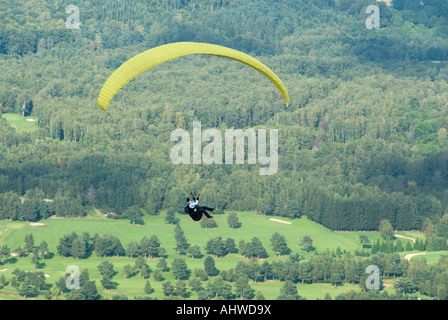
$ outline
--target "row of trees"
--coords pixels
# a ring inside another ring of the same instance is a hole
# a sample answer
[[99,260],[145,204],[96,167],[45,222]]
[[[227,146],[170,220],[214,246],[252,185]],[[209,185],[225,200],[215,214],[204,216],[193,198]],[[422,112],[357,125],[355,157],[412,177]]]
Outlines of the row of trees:
[[[296,283],[330,283],[336,286],[345,283],[359,284],[364,291],[369,291],[366,287],[366,281],[369,274],[365,271],[368,265],[377,265],[381,271],[381,277],[399,277],[396,287],[397,295],[393,299],[409,299],[407,295],[418,291],[426,295],[440,299],[446,299],[446,283],[440,280],[446,270],[446,266],[442,261],[436,266],[431,266],[419,260],[415,260],[411,263],[395,254],[378,254],[369,259],[358,260],[350,256],[339,258],[333,258],[330,252],[326,252],[307,261],[303,261],[298,255],[291,255],[288,259],[269,262],[265,260],[261,263],[256,260],[240,261],[235,267],[228,270],[217,270],[212,257],[208,256],[204,263],[204,269],[195,269],[193,277],[183,258],[175,258],[172,264],[172,271],[177,280],[174,284],[168,281],[162,283],[164,295],[169,298],[180,297],[185,298],[190,297],[191,292],[196,292],[198,299],[220,298],[225,299],[261,299],[265,298],[261,292],[255,293],[248,281],[261,282],[273,279],[285,282],[277,299],[302,299],[297,291]],[[379,294],[384,300],[384,294],[378,293],[353,293],[336,297],[336,299],[354,299],[353,295],[362,296],[366,299],[380,298]],[[111,263],[105,262],[97,268],[101,269],[103,277],[112,277],[116,274]],[[145,286],[145,293],[150,294],[154,291],[147,280]],[[157,276],[154,271],[154,277],[156,281],[164,281],[163,277]],[[127,273],[127,265],[122,272]],[[101,284],[108,284],[105,280]],[[433,275],[428,277],[428,272]]]
[[[166,257],[166,251],[162,246],[157,236],[153,235],[150,237],[144,236],[139,242],[133,241],[129,242],[125,249],[118,238],[109,233],[107,233],[101,236],[96,233],[93,237],[87,232],[83,232],[80,236],[76,232],[72,232],[61,237],[56,249],[58,254],[65,257],[73,257],[76,259],[87,259],[94,251],[98,257],[117,256],[128,256],[133,259],[141,256],[145,258],[155,258]],[[219,236],[208,241],[205,246],[205,250],[207,254],[217,257],[222,257],[231,253],[240,253],[247,258],[267,258],[267,252],[259,238],[253,237],[251,241],[247,242],[241,240],[239,244],[239,251],[236,245],[235,240],[231,238],[224,240]],[[24,247],[19,246],[12,251],[7,245],[3,245],[0,249],[0,261],[9,257],[11,253],[17,256],[25,256],[32,253],[37,255],[43,259],[51,257],[51,253],[46,242],[42,241],[38,247],[34,245],[34,238],[31,233],[26,235]],[[176,250],[178,254],[190,254],[192,258],[201,258],[203,256],[198,245],[191,245],[185,237],[182,229],[177,225],[175,230]],[[276,232],[271,239],[271,243],[274,250],[280,255],[289,254],[290,250],[288,247],[284,236]],[[301,243],[305,244],[307,240],[313,242],[307,235]]]
[[[407,295],[418,291],[428,296],[443,299],[448,297],[445,282],[441,280],[446,269],[446,264],[443,259],[436,265],[428,265],[423,261],[417,259],[410,264],[396,254],[377,254],[370,260],[357,260],[352,257],[332,258],[330,253],[326,252],[307,261],[302,261],[298,255],[292,255],[289,259],[276,261],[271,263],[265,261],[261,264],[255,260],[247,262],[240,261],[235,268],[227,270],[210,272],[214,265],[213,258],[209,257],[205,260],[204,267],[207,272],[203,274],[204,270],[196,269],[192,278],[183,258],[177,258],[173,261],[172,270],[178,280],[174,285],[169,281],[162,283],[164,295],[169,298],[178,297],[188,298],[193,291],[197,294],[198,299],[220,298],[225,299],[265,299],[260,291],[255,293],[248,281],[262,282],[271,279],[276,279],[285,282],[277,299],[285,299],[290,300],[301,299],[295,283],[299,282],[304,283],[327,282],[337,285],[344,283],[357,283],[366,290],[365,284],[367,278],[366,267],[371,264],[378,264],[382,272],[381,276],[396,276],[400,277],[395,286],[398,297],[393,298],[409,299]],[[43,292],[47,298],[57,298],[63,292],[68,299],[95,300],[102,298],[98,293],[94,280],[90,282],[87,268],[80,274],[80,289],[70,290],[66,288],[66,277],[61,277],[54,286],[46,284],[43,272],[26,272],[15,268],[10,283],[23,297],[32,297]],[[117,283],[112,280],[117,273],[112,262],[104,261],[97,267],[102,277],[101,283],[104,289],[116,288]],[[125,277],[133,276],[138,270],[143,279],[147,279],[150,270],[142,256],[137,260],[134,267],[126,265],[123,270]],[[354,295],[362,295],[366,299],[378,298],[378,292],[365,294],[361,292],[353,292],[349,295],[339,296],[335,299],[354,299]],[[155,291],[148,280],[144,284],[144,293],[151,294]],[[164,277],[155,277],[156,281],[163,281]],[[6,281],[2,280],[2,284],[7,285]],[[330,299],[327,293],[325,299]],[[140,300],[145,297],[135,297]],[[129,299],[126,297],[115,297],[120,298]],[[203,281],[207,281],[204,287]]]
[[431,236],[424,241],[418,238],[415,241],[413,246],[410,241],[407,241],[405,245],[399,239],[396,241],[389,240],[385,241],[381,241],[378,240],[372,244],[371,249],[371,253],[375,254],[378,252],[390,253],[416,250],[417,251],[443,251],[448,250],[448,246],[446,238],[439,237],[435,236]]
[[13,249],[10,248],[6,245],[2,245],[0,248],[0,264],[2,264],[9,260],[11,256],[22,257],[32,255],[32,262],[36,267],[39,263],[40,259],[44,260],[47,258],[51,258],[52,254],[49,250],[47,242],[44,239],[37,247],[34,242],[34,236],[30,233],[25,236],[25,241],[23,249],[20,245]]
[[[379,228],[379,221],[385,219],[392,221],[394,229],[411,229],[423,225],[424,217],[440,217],[441,208],[439,203],[430,199],[396,193],[392,194],[383,193],[379,194],[372,193],[366,194],[366,189],[358,187],[344,190],[350,197],[345,197],[339,194],[336,186],[333,190],[310,184],[299,184],[299,202],[289,202],[282,204],[282,198],[270,197],[261,201],[257,206],[263,214],[270,215],[275,214],[292,218],[297,218],[301,216],[302,212],[306,212],[309,218],[332,229],[341,230],[374,230]],[[33,193],[28,191],[23,202],[18,194],[11,192],[0,194],[0,214],[3,219],[35,221],[54,215],[61,216],[85,216],[85,210],[80,199],[72,199],[65,197],[52,200],[38,200],[26,196]],[[144,224],[142,219],[143,213],[139,208],[133,206],[123,211],[112,212],[109,217],[116,218],[127,218],[133,223]],[[239,227],[239,222],[235,215],[231,214],[228,222],[231,227]],[[441,219],[440,226],[436,230],[439,235],[446,237],[448,233],[443,230],[445,221]],[[177,222],[174,209],[169,209],[170,215],[169,223]],[[211,220],[208,224],[204,224],[203,227],[212,227],[216,224]],[[93,203],[92,188],[87,194]],[[34,189],[30,191],[38,190],[36,194],[41,194],[40,189]],[[432,224],[437,225],[437,219]],[[373,215],[373,211],[378,213]]]
[[[126,255],[132,258],[142,256],[145,258],[157,258],[166,256],[166,251],[162,246],[157,236],[153,235],[149,238],[145,236],[139,242],[133,241],[129,242],[125,250],[118,238],[108,233],[100,237],[97,233],[92,237],[87,231],[80,235],[75,232],[60,237],[57,249],[58,254],[66,257],[71,256],[77,259],[87,259],[93,251],[98,257],[117,256],[122,256]],[[239,250],[236,245],[235,240],[231,238],[223,239],[219,236],[208,241],[205,246],[205,252],[216,257],[222,257],[231,253],[239,253],[247,258],[264,258],[268,257],[267,252],[259,238],[254,237],[248,242],[241,240],[239,243]],[[194,244],[189,243],[179,225],[176,225],[174,236],[176,241],[176,250],[178,254],[189,254],[193,258],[201,258],[203,255],[199,246]],[[284,236],[276,232],[272,235],[271,242],[272,246],[275,252],[281,255],[289,254],[291,251],[288,247]],[[309,236],[305,236],[302,242],[305,248],[310,240]]]
[[[278,299],[300,299],[295,283],[314,283],[318,282],[331,283],[336,286],[345,283],[359,284],[364,292],[373,291],[366,288],[366,280],[370,274],[366,272],[367,265],[377,265],[381,271],[381,277],[400,277],[395,286],[398,294],[391,297],[377,292],[373,293],[352,292],[348,295],[341,295],[335,299],[354,299],[354,296],[362,296],[366,299],[410,299],[407,295],[418,291],[423,294],[440,299],[447,299],[447,285],[444,279],[447,265],[443,258],[435,267],[417,259],[410,263],[396,254],[388,254],[378,253],[370,259],[358,260],[350,256],[339,258],[332,258],[328,251],[307,261],[302,261],[298,255],[292,255],[289,259],[270,262],[265,261],[261,263],[254,260],[247,262],[240,261],[236,267],[213,274],[213,279],[202,279],[198,277],[198,269],[195,273],[195,277],[191,278],[188,283],[193,291],[197,292],[199,299],[216,298],[231,299],[237,297],[248,299],[254,298],[254,292],[247,281],[263,282],[270,279],[283,280],[284,284]],[[170,284],[164,283],[164,292],[166,296],[175,296],[180,294],[172,288],[166,289]],[[296,293],[292,296],[283,297],[289,290]],[[239,294],[235,296],[231,289],[233,284]],[[201,281],[209,280],[205,288],[201,287]],[[185,293],[180,296],[186,296],[186,283],[181,284]],[[182,280],[188,280],[188,275]],[[262,293],[257,293],[259,299]]]
[[81,236],[74,232],[73,233],[66,235],[59,239],[59,243],[57,247],[58,254],[62,256],[72,256],[77,259],[84,259],[89,257],[92,252],[95,252],[97,256],[101,257],[114,256],[123,256],[127,255],[132,258],[137,257],[140,255],[146,258],[151,258],[160,257],[165,255],[165,251],[163,247],[161,247],[159,239],[154,234],[149,238],[145,236],[138,243],[134,241],[129,242],[126,251],[118,238],[108,233],[100,236],[96,233],[93,237],[87,232],[83,232]]
[[[62,256],[71,256],[77,259],[86,259],[94,252],[101,257],[126,255],[132,258],[140,256],[147,258],[157,258],[166,256],[166,251],[162,246],[157,236],[153,235],[149,237],[144,236],[139,242],[130,241],[125,249],[118,238],[108,233],[100,237],[97,233],[92,237],[88,232],[78,235],[75,231],[60,238],[57,248],[58,254]],[[361,250],[354,253],[359,256],[368,255],[363,249],[367,246],[371,247],[371,253],[376,254],[377,252],[390,253],[415,250],[420,251],[440,251],[448,249],[446,238],[434,235],[430,235],[425,241],[417,238],[413,246],[409,240],[403,245],[400,239],[393,241],[393,230],[389,222],[384,220],[381,229],[384,240],[371,243],[369,238],[365,235],[360,235]],[[268,258],[268,253],[259,238],[254,237],[249,241],[241,240],[237,246],[233,238],[223,239],[219,236],[210,240],[204,245],[205,253],[217,257],[222,257],[232,253],[238,253],[247,258]],[[25,244],[23,249],[19,246],[11,252],[18,256],[25,256],[32,253],[38,259],[44,259],[51,256],[47,244],[44,240],[37,248],[34,244],[34,239],[32,233],[25,236]],[[203,257],[200,246],[188,242],[180,225],[176,225],[174,235],[176,245],[175,249],[178,254],[188,254],[194,259]],[[273,250],[280,256],[292,253],[283,234],[275,232],[270,240]],[[305,234],[300,243],[302,249],[308,252],[315,250],[312,238]],[[5,245],[0,248],[0,260],[10,257],[11,249]]]
[[[321,252],[306,260],[297,253],[289,253],[288,258],[272,261],[256,259],[266,257],[265,250],[258,239],[254,237],[250,242],[240,241],[240,252],[247,250],[253,254],[244,254],[248,259],[244,261],[239,261],[235,267],[225,270],[217,270],[213,256],[220,257],[232,252],[239,252],[232,238],[224,240],[218,237],[209,240],[206,245],[207,256],[204,260],[204,269],[189,270],[186,260],[178,256],[173,259],[169,268],[159,241],[156,236],[144,237],[138,242],[130,242],[127,247],[128,256],[134,258],[134,265],[126,264],[122,271],[125,278],[139,276],[145,281],[145,293],[151,294],[153,290],[148,280],[151,276],[155,281],[162,282],[166,279],[162,273],[170,271],[178,281],[174,286],[169,282],[163,283],[164,293],[167,297],[189,297],[186,280],[192,291],[197,293],[199,299],[216,298],[232,299],[238,297],[249,299],[256,297],[247,281],[261,282],[274,280],[285,282],[283,290],[292,289],[295,283],[309,284],[316,283],[330,283],[336,286],[345,283],[358,284],[366,291],[366,279],[370,275],[366,270],[367,266],[374,265],[378,267],[381,277],[400,277],[395,288],[403,295],[420,292],[431,297],[446,299],[447,288],[442,279],[447,267],[446,260],[442,258],[436,265],[427,265],[426,262],[415,259],[409,262],[395,253],[378,252],[370,258],[356,258],[346,252]],[[92,237],[85,231],[81,236],[74,233],[62,237],[57,248],[59,254],[79,258],[87,258],[81,254],[77,255],[77,243],[82,243],[88,248],[87,253],[94,249],[99,256],[116,255],[115,249],[120,248],[118,239],[109,234]],[[45,277],[41,277],[38,271],[27,273],[16,270],[10,284],[24,296],[34,296],[41,293],[48,295],[51,287],[45,283]],[[118,283],[113,279],[118,273],[111,261],[104,261],[97,267],[102,277],[100,282],[104,289],[117,289]],[[31,254],[44,258],[52,257],[44,240],[39,246],[35,246],[33,234],[26,234],[24,247],[21,251],[23,255]],[[289,251],[284,237],[278,233],[274,233],[270,240],[277,254],[288,254]],[[86,294],[83,290],[96,290],[94,282],[85,282],[88,289],[77,291],[75,299],[99,298],[99,295]],[[67,297],[72,297],[75,293],[62,287],[62,279],[55,286],[61,290],[52,292],[55,297],[62,293],[67,293]],[[158,258],[156,269],[152,270],[147,263],[146,258]],[[10,250],[4,245],[0,251],[2,258],[9,256]],[[182,229],[177,227],[177,239],[181,239]],[[365,238],[359,240],[363,246],[369,243]],[[305,237],[301,240],[303,246],[310,240]],[[424,246],[424,242],[416,241],[415,246]],[[256,296],[262,298],[260,291]],[[207,280],[205,287],[201,284]],[[7,283],[2,279],[3,286]],[[388,239],[385,243],[392,243]],[[120,254],[124,255],[124,248]]]
[[79,217],[85,215],[85,210],[78,200],[65,197],[58,198],[54,200],[44,199],[43,195],[41,189],[37,194],[37,196],[42,195],[41,199],[36,199],[36,196],[32,193],[37,189],[33,189],[26,193],[22,199],[17,193],[11,192],[0,194],[0,215],[1,219],[6,219],[33,222],[48,218],[53,215],[64,217]]

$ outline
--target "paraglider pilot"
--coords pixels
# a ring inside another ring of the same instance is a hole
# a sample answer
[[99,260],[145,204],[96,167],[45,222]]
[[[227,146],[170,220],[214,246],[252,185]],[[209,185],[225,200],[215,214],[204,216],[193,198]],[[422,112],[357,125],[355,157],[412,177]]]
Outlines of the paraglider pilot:
[[195,221],[200,221],[203,215],[203,214],[208,218],[212,218],[207,211],[212,211],[215,209],[213,208],[206,207],[204,206],[200,207],[199,204],[199,198],[200,194],[197,194],[199,195],[195,198],[193,194],[191,198],[189,196],[187,199],[188,204],[185,208],[185,212],[189,214],[191,218]]

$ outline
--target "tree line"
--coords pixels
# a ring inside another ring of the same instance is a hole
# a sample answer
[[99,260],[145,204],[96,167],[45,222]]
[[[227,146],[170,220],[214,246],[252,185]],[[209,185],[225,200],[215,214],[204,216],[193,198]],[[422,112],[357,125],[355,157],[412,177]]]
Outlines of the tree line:
[[[381,245],[379,240],[372,245],[372,256],[358,258],[343,250],[317,252],[309,259],[305,259],[298,253],[290,251],[283,235],[277,232],[272,235],[270,241],[273,249],[279,256],[286,255],[284,259],[266,260],[268,255],[260,240],[256,236],[250,241],[241,240],[238,247],[233,239],[217,237],[210,239],[204,246],[206,255],[203,269],[190,270],[183,255],[190,255],[192,259],[204,258],[198,246],[189,244],[178,224],[174,233],[177,255],[168,266],[166,252],[156,235],[142,237],[139,242],[133,241],[129,242],[125,250],[119,239],[110,234],[90,236],[87,231],[79,235],[74,232],[60,238],[56,250],[60,256],[71,256],[76,259],[87,259],[94,252],[99,257],[122,256],[126,255],[134,261],[134,265],[126,264],[122,270],[116,270],[112,261],[104,261],[98,266],[101,276],[100,283],[104,289],[117,289],[118,283],[113,278],[121,271],[125,278],[138,276],[145,280],[144,291],[147,299],[154,292],[149,279],[162,283],[165,298],[188,297],[193,293],[197,294],[198,299],[220,298],[227,299],[262,299],[264,294],[252,290],[249,281],[256,283],[274,280],[284,282],[279,299],[287,298],[302,299],[297,292],[296,284],[330,283],[335,286],[345,283],[358,284],[362,290],[367,291],[366,280],[369,275],[366,271],[368,265],[378,265],[381,277],[399,277],[396,287],[398,298],[404,298],[408,295],[417,292],[439,299],[446,299],[447,289],[444,285],[443,276],[446,271],[446,264],[443,258],[435,265],[416,259],[409,262],[395,252],[387,251],[392,239],[386,239]],[[28,297],[44,294],[48,298],[64,296],[75,299],[100,299],[95,282],[89,280],[87,271],[82,273],[81,290],[68,290],[64,284],[69,274],[57,281],[54,286],[47,284],[39,269],[39,264],[53,255],[44,240],[36,247],[32,233],[25,235],[24,246],[11,250],[4,244],[0,249],[0,258],[4,263],[11,258],[11,253],[18,257],[33,255],[34,272],[14,271],[10,284],[17,289],[20,295]],[[224,270],[217,270],[214,259],[231,254],[239,254],[247,259],[238,261],[235,267]],[[304,236],[301,245],[305,251],[314,251],[311,238]],[[424,243],[417,239],[414,245],[415,250],[428,250],[431,240]],[[371,243],[366,235],[360,235],[361,248]],[[165,280],[164,273],[169,272],[177,279],[175,283]],[[150,268],[146,260],[158,258],[156,269]],[[388,234],[388,225],[383,222],[382,231],[385,238]],[[352,299],[353,295],[335,297],[337,299]],[[385,244],[386,252],[374,249],[378,244],[380,249]],[[9,284],[1,277],[0,282],[3,286]],[[363,296],[373,299],[378,296],[368,294]],[[395,249],[399,248],[399,239]],[[356,297],[362,293],[353,293]]]

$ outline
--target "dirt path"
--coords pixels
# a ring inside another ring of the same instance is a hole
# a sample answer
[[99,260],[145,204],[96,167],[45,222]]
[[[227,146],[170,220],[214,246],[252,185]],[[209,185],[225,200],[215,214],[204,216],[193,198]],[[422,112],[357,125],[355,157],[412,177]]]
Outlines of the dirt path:
[[407,254],[405,257],[406,260],[410,261],[412,257],[419,255],[424,255],[427,253],[423,252],[421,253],[415,253]]
[[407,237],[400,235],[395,234],[394,236],[398,238],[402,238],[412,240],[415,244],[416,239],[415,238]]

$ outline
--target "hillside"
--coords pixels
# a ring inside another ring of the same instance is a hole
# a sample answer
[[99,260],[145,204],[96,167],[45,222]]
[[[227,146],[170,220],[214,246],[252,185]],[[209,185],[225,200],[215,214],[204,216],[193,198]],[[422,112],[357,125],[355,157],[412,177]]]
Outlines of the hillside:
[[[1,237],[0,268],[20,268],[14,276],[21,285],[15,287],[8,283],[3,290],[15,297],[23,287],[40,298],[50,289],[52,297],[59,297],[56,283],[68,260],[73,262],[71,244],[87,264],[96,285],[106,298],[118,294],[140,295],[145,278],[131,277],[128,282],[139,289],[123,290],[125,281],[114,290],[108,260],[119,263],[118,272],[122,272],[124,262],[134,264],[134,258],[121,258],[132,237],[152,230],[153,221],[171,262],[182,272],[183,262],[174,257],[172,227],[162,222],[166,212],[181,219],[181,228],[203,251],[205,236],[238,237],[242,229],[261,238],[270,260],[277,260],[269,242],[273,230],[283,231],[291,250],[304,256],[301,262],[294,254],[279,258],[282,272],[266,296],[298,299],[293,288],[316,284],[322,294],[333,285],[341,298],[397,299],[402,297],[447,299],[444,256],[448,237],[448,94],[448,1],[442,0],[395,0],[390,3],[367,0],[209,0],[80,0],[73,7],[60,0],[20,0],[0,3],[0,222],[9,228]],[[147,50],[165,44],[181,41],[211,43],[244,52],[269,67],[286,87],[291,101],[288,107],[276,86],[261,73],[238,61],[207,55],[190,55],[167,61],[135,77],[116,94],[105,113],[98,106],[98,95],[107,78],[127,60]],[[199,146],[194,144],[194,123],[201,123],[201,134],[213,132],[213,152],[225,149],[225,141],[215,137],[237,129],[257,133],[256,163],[251,163],[254,148],[231,141],[229,152],[235,144],[235,162],[176,164],[171,155],[176,143],[172,137],[178,130],[191,138],[184,150],[204,153],[212,139],[204,135]],[[48,246],[54,255],[41,270],[50,275],[50,287],[31,287],[29,281],[43,281],[42,273],[25,273],[46,254],[33,254],[33,246],[22,252],[24,238],[31,229],[40,244],[49,228]],[[219,227],[205,230],[182,215],[189,192],[201,193],[201,204],[214,208]],[[389,287],[379,292],[358,290],[367,262],[381,266]],[[215,259],[219,270],[251,257],[261,264],[263,258],[249,252],[259,243],[248,236],[235,253]],[[227,289],[237,281],[242,288],[248,283],[263,292],[253,270],[244,278],[213,278],[205,297],[190,288],[190,298],[213,298],[213,281],[224,281],[225,298],[236,298]],[[380,29],[366,28],[367,6],[377,5],[380,15]],[[242,213],[243,228],[232,230],[223,227],[230,212]],[[312,266],[323,264],[328,257],[337,272],[309,275]],[[304,252],[296,240],[308,234],[319,252]],[[83,276],[90,293],[80,297],[62,292],[64,298],[97,298],[93,283]],[[373,235],[368,253],[361,251],[360,234]],[[173,298],[173,293],[164,296],[161,281],[153,282],[158,299]],[[146,273],[145,260],[155,271],[154,260],[141,256],[138,273]],[[267,157],[275,168],[274,174],[259,174]],[[407,261],[403,256],[411,251],[428,253]],[[206,255],[188,262],[192,267],[205,264]],[[68,248],[56,253],[59,240],[63,235]],[[403,238],[393,238],[393,232],[416,239],[415,244]],[[267,132],[265,149],[260,144],[262,132]],[[101,277],[96,264],[105,262]],[[269,218],[290,221],[291,225],[269,220]],[[10,255],[15,249],[21,257],[16,260]],[[116,254],[101,254],[108,248]],[[235,164],[242,154],[243,164]],[[46,224],[34,228],[29,223]],[[176,282],[180,293],[184,284]]]
[[[178,258],[184,260],[191,274],[183,280],[189,293],[186,298],[195,299],[199,297],[189,283],[196,277],[195,269],[204,269],[208,241],[219,237],[224,240],[229,238],[234,239],[237,246],[237,252],[218,257],[213,255],[216,267],[220,272],[202,283],[202,287],[206,288],[208,283],[212,283],[218,276],[228,280],[226,274],[230,269],[241,268],[240,264],[261,265],[266,261],[274,266],[276,261],[286,263],[293,260],[294,254],[299,254],[301,263],[313,261],[317,264],[319,260],[318,256],[327,257],[327,263],[339,261],[343,263],[352,263],[355,259],[365,265],[371,263],[370,258],[356,257],[354,252],[360,249],[359,235],[364,233],[335,233],[306,219],[281,220],[293,223],[286,224],[270,220],[271,218],[248,212],[237,213],[241,226],[235,229],[230,228],[226,221],[228,215],[217,215],[215,219],[218,227],[205,229],[196,224],[191,223],[189,218],[184,215],[178,216],[181,228],[190,246],[198,245],[202,254],[202,258],[193,258],[189,253],[179,254],[176,248],[175,226],[164,222],[166,215],[145,217],[143,225],[134,225],[122,220],[109,219],[96,215],[85,218],[55,218],[44,220],[39,223],[15,222],[2,221],[0,242],[14,250],[16,246],[26,247],[25,236],[32,233],[35,247],[45,240],[52,257],[40,260],[38,266],[34,269],[30,254],[14,258],[4,258],[2,273],[9,282],[15,269],[41,271],[46,274],[46,284],[55,284],[64,274],[65,268],[70,265],[76,265],[81,271],[88,269],[90,279],[96,282],[99,293],[106,299],[118,295],[125,295],[130,299],[144,295],[144,279],[137,275],[127,278],[123,277],[124,266],[136,264],[136,257],[130,258],[128,249],[131,242],[139,242],[145,236],[149,237],[156,236],[160,241],[160,246],[165,249],[164,258],[170,268],[163,272],[164,280],[155,280],[160,257],[145,259],[151,271],[147,279],[154,290],[150,297],[160,299],[166,299],[164,283],[178,283],[172,268],[173,261]],[[86,232],[93,236],[97,233],[100,235],[109,234],[117,237],[127,252],[125,256],[98,257],[98,252],[94,251],[85,258],[65,257],[61,256],[57,248],[61,243],[60,239],[73,232],[80,235]],[[333,297],[350,291],[360,292],[359,280],[351,282],[344,280],[335,287],[327,280],[317,280],[303,283],[300,279],[298,289],[300,296],[309,299],[323,299],[327,292]],[[273,280],[269,274],[267,279],[258,278],[249,282],[250,286],[259,291],[268,299],[277,299],[284,282],[275,275]],[[242,256],[240,241],[250,242],[255,237],[259,239],[267,251],[267,258],[250,260]],[[97,268],[103,261],[111,262],[116,273],[112,280],[117,283],[116,288],[106,290],[100,285],[102,277]],[[271,239],[274,232],[284,236],[291,253],[280,256],[273,250]],[[9,285],[0,290],[0,294],[3,298],[18,297],[16,290]],[[314,250],[307,252],[301,244],[301,239],[307,235],[312,238]],[[381,238],[380,233],[366,233],[372,243]],[[51,291],[53,298],[65,299],[70,297],[69,293],[54,296],[54,285]],[[385,289],[388,293],[394,294],[394,290]],[[231,279],[229,283],[232,287],[236,285]],[[403,256],[408,252],[404,251],[399,254]]]
[[[88,205],[87,192],[93,187],[98,208],[120,212],[134,205],[156,215],[161,209],[177,206],[188,190],[205,191],[204,200],[223,210],[251,210],[291,217],[306,216],[334,230],[377,230],[380,219],[388,219],[396,229],[419,229],[442,216],[447,205],[446,126],[446,63],[432,64],[432,59],[444,60],[444,20],[407,21],[412,10],[397,10],[380,4],[383,28],[369,31],[362,23],[365,19],[364,2],[321,1],[305,6],[286,1],[279,4],[232,1],[198,7],[195,1],[177,5],[160,1],[146,8],[143,1],[114,1],[112,6],[95,1],[79,8],[93,15],[84,15],[83,28],[67,29],[63,22],[63,5],[32,1],[22,8],[18,1],[3,10],[5,29],[1,63],[0,94],[3,112],[26,113],[36,119],[40,130],[24,135],[11,129],[6,122],[0,122],[2,134],[1,190],[21,196],[33,189],[49,198],[68,198],[79,207]],[[207,128],[266,128],[279,130],[278,171],[274,176],[260,177],[257,165],[205,165],[175,166],[170,161],[170,133],[177,128],[190,130],[194,120],[201,121],[203,131]],[[107,76],[125,60],[148,48],[172,41],[209,41],[253,54],[279,74],[291,94],[291,104],[286,110],[274,88],[263,76],[242,65],[216,57],[186,57],[167,62],[140,76],[119,92],[106,114],[95,105],[98,93]],[[22,19],[28,19],[39,32],[24,28],[10,29],[19,10]],[[37,6],[52,27],[44,28],[42,19],[26,10]],[[6,44],[18,37],[30,41],[20,49]],[[11,210],[1,217],[18,218]],[[231,18],[234,29],[227,29]],[[258,15],[267,10],[271,15]],[[83,167],[83,175],[75,174]],[[417,9],[433,12],[426,7]]]

